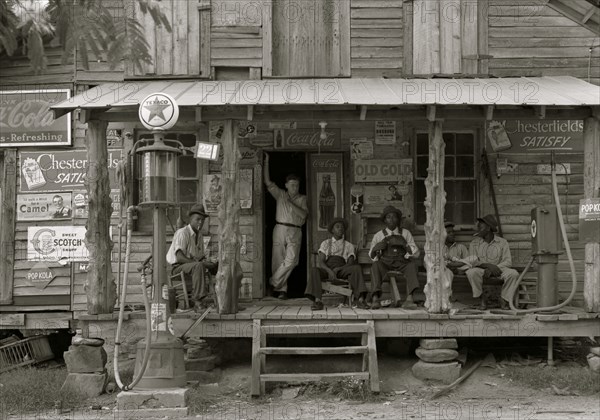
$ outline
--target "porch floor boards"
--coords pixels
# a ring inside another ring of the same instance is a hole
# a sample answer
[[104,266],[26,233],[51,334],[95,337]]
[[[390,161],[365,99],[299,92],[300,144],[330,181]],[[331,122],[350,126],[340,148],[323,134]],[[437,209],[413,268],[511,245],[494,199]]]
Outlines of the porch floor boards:
[[[519,315],[508,313],[493,313],[498,310],[475,311],[471,310],[463,312],[459,311],[453,314],[430,314],[423,308],[412,310],[388,307],[376,310],[353,308],[345,306],[337,307],[327,307],[319,311],[313,311],[309,305],[289,305],[253,304],[242,308],[237,314],[221,315],[215,312],[209,313],[205,319],[210,320],[249,320],[256,319],[279,320],[371,320],[463,320],[474,319],[497,320],[519,320],[525,318],[542,322],[587,320],[598,318],[600,314],[584,312],[582,308],[572,307],[566,307],[558,314],[525,314]],[[199,314],[192,311],[174,313],[174,318],[198,318]]]

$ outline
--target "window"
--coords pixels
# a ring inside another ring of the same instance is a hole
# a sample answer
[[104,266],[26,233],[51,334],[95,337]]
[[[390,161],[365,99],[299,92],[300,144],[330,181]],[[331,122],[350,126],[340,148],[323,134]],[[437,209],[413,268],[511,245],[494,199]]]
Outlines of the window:
[[[444,133],[443,138],[445,142],[445,177],[444,188],[446,193],[445,220],[451,220],[457,224],[473,225],[477,210],[477,190],[475,148],[475,137],[473,133],[457,133]],[[415,198],[415,217],[417,225],[423,225],[426,220],[426,214],[424,204],[426,196],[425,180],[427,176],[427,172],[429,156],[428,134],[424,133],[417,134]]]
[[[199,161],[192,155],[180,155],[178,159],[178,176],[177,180],[178,196],[178,203],[176,207],[169,209],[168,216],[167,228],[174,227],[180,214],[184,222],[187,222],[187,213],[192,206],[200,202],[201,196],[200,174]],[[178,140],[186,147],[193,147],[196,143],[196,135],[193,133],[169,133],[165,135],[165,140]],[[140,214],[140,219],[138,223],[139,230],[149,230],[146,228],[152,226],[151,212],[149,212],[150,219],[147,220],[145,215]],[[138,136],[138,140],[152,138],[154,137],[151,133],[145,132]]]

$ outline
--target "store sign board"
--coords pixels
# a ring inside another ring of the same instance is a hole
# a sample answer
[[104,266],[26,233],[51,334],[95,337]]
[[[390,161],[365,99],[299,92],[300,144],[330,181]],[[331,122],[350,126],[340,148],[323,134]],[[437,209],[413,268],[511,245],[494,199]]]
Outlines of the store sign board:
[[595,243],[600,242],[600,198],[592,198],[588,199],[584,199],[580,200],[579,209],[579,238],[581,242],[588,243]]
[[[45,191],[59,191],[79,189],[83,188],[88,169],[87,150],[49,150],[30,152],[20,152],[21,169],[20,174],[20,192]],[[116,167],[122,156],[122,149],[109,149],[107,162],[110,185],[116,187]],[[90,170],[91,175],[95,175],[98,171]]]
[[0,147],[25,147],[48,146],[66,146],[71,145],[71,114],[69,113],[56,120],[49,106],[64,101],[70,97],[70,89],[45,89],[43,90],[0,91]]
[[404,181],[407,185],[412,179],[412,159],[385,159],[383,160],[358,160],[354,161],[354,182],[394,182]]
[[326,138],[321,139],[321,130],[305,129],[290,130],[284,129],[282,130],[275,130],[274,139],[274,149],[299,150],[339,150],[341,147],[341,129],[325,129]]
[[27,243],[27,260],[32,261],[61,262],[69,262],[88,261],[89,254],[84,242],[86,230],[85,226],[28,226]]
[[17,194],[17,221],[36,221],[66,219],[72,219],[72,194],[69,192],[60,192],[62,193],[28,194]]
[[486,123],[486,134],[488,145],[493,152],[512,153],[531,153],[570,152],[583,152],[584,148],[583,135],[583,120],[516,120],[490,121]]

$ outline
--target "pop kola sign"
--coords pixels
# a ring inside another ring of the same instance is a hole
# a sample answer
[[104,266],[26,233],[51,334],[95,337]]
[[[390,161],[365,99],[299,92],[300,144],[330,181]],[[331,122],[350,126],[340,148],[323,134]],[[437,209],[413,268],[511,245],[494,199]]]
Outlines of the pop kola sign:
[[[20,192],[43,191],[59,191],[79,189],[83,188],[88,169],[87,150],[66,150],[64,151],[50,151],[20,152],[21,169],[20,174]],[[109,149],[107,162],[110,185],[116,186],[116,167],[121,158],[122,151],[118,149]]]
[[49,107],[70,98],[70,89],[48,89],[41,90],[0,91],[0,147],[64,146],[71,145],[71,124],[70,113],[56,119]]

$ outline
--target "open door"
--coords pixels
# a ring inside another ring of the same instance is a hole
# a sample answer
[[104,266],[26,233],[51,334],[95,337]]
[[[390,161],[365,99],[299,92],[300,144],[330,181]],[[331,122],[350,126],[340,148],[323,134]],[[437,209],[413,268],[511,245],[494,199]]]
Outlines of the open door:
[[[269,152],[270,158],[270,179],[280,188],[285,189],[285,180],[286,176],[293,173],[301,178],[299,193],[307,195],[306,158],[305,152]],[[264,239],[265,263],[265,290],[270,290],[269,281],[272,271],[271,263],[272,259],[273,231],[275,226],[276,204],[275,200],[265,188],[264,217],[264,227],[265,241]],[[307,223],[302,228],[302,243],[300,253],[299,265],[293,270],[288,280],[288,296],[291,298],[303,297],[307,282],[308,269],[307,244]],[[309,195],[308,200],[310,212],[310,204],[311,198]],[[309,220],[313,215],[309,214]]]

